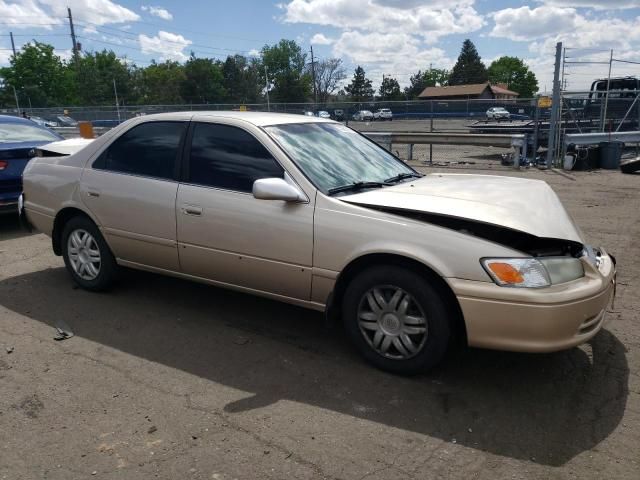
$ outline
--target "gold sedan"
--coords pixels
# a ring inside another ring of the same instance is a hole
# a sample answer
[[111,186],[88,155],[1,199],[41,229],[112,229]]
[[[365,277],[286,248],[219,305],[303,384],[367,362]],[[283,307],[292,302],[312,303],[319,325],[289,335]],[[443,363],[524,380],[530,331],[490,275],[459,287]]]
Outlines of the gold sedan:
[[331,318],[341,318],[358,351],[374,365],[393,372],[412,373],[436,366],[455,339],[473,346],[519,351],[544,352],[568,348],[587,341],[601,329],[615,283],[615,261],[603,250],[589,246],[549,186],[545,182],[496,176],[448,174],[421,175],[361,134],[331,120],[306,116],[250,112],[186,112],[135,117],[93,141],[64,141],[41,147],[40,156],[29,163],[24,174],[23,214],[32,226],[51,236],[54,253],[62,255],[72,279],[84,289],[99,291],[112,286],[122,265],[230,288],[326,312]]

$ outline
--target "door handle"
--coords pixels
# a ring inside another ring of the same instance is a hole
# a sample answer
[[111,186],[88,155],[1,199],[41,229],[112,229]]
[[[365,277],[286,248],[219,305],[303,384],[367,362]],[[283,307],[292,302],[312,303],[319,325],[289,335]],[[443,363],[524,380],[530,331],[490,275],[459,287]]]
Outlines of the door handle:
[[100,196],[100,190],[90,189],[88,190],[87,191],[87,195],[90,197],[96,197],[96,198]]
[[183,213],[187,215],[197,216],[201,216],[203,211],[204,210],[200,207],[191,205],[184,205],[182,209]]

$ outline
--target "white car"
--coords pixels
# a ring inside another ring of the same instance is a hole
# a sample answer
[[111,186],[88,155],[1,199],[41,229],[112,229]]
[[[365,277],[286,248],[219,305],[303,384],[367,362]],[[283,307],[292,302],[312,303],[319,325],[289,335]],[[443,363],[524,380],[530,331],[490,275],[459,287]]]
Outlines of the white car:
[[486,115],[487,119],[499,119],[503,118],[508,119],[510,118],[510,114],[509,111],[502,107],[492,107],[487,110]]
[[330,119],[331,117],[331,115],[326,111],[319,111],[318,110],[317,115],[319,118],[323,118]]
[[378,120],[383,121],[387,120],[392,121],[393,119],[393,114],[391,110],[387,108],[382,108],[377,110],[374,114],[374,120]]
[[372,112],[368,110],[360,110],[353,115],[352,119],[355,121],[369,121],[373,120],[374,116]]
[[41,117],[35,116],[30,116],[29,119],[35,123],[41,126],[43,126],[48,128],[55,127],[59,127],[58,122],[50,120],[45,119]]

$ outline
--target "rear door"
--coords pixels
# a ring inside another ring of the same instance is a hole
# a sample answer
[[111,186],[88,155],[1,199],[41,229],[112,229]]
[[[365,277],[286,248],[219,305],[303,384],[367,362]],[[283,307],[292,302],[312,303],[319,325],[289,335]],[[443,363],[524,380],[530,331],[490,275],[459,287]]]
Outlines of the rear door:
[[85,168],[81,182],[81,198],[98,220],[107,241],[118,260],[173,271],[179,270],[177,249],[175,203],[178,186],[179,158],[188,126],[187,121],[149,121],[134,126],[111,143],[89,167]]
[[253,133],[236,125],[219,123],[200,123],[194,121],[192,125],[192,138],[185,160],[187,168],[184,181],[179,188],[177,202],[177,221],[180,262],[184,273],[227,284],[297,299],[309,300],[311,290],[311,273],[313,242],[313,220],[314,206],[312,202],[298,203],[279,201],[258,200],[251,194],[253,182],[260,178],[281,177],[292,181],[274,155]]

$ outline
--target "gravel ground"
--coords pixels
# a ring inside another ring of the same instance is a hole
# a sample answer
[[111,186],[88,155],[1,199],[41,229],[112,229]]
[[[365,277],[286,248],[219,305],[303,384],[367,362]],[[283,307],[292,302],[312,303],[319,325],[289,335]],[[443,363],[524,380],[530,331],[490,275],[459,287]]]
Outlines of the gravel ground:
[[[441,368],[419,377],[404,378],[377,371],[360,361],[339,329],[325,330],[322,315],[274,302],[175,279],[137,272],[126,272],[119,287],[109,294],[93,294],[74,288],[60,258],[53,255],[48,237],[21,233],[11,218],[0,218],[0,479],[162,478],[233,479],[277,478],[404,479],[412,478],[509,479],[640,479],[640,328],[640,259],[637,246],[640,235],[640,177],[611,172],[583,173],[571,176],[533,170],[500,173],[545,179],[553,186],[592,242],[608,247],[619,260],[619,290],[609,325],[586,346],[550,355],[515,354],[472,349],[454,354]],[[56,342],[54,325],[62,319],[69,324],[77,336]]]

